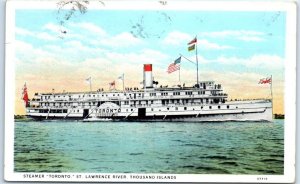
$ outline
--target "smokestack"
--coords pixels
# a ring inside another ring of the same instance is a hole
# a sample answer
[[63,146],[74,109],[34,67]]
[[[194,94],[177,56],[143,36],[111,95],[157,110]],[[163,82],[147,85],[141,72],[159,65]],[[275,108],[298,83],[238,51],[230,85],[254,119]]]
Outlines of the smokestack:
[[144,88],[153,88],[153,84],[152,71],[152,64],[144,64]]

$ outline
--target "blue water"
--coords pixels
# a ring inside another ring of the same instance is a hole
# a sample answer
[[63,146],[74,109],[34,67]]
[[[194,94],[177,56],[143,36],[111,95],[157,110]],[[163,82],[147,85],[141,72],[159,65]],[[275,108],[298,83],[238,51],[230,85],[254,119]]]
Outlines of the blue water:
[[165,123],[113,122],[93,123],[71,122],[15,122],[14,171],[19,172],[71,172],[116,173],[166,173],[189,174],[195,173],[202,174],[283,174],[284,154],[284,120],[274,120],[274,123],[242,122],[210,123]]

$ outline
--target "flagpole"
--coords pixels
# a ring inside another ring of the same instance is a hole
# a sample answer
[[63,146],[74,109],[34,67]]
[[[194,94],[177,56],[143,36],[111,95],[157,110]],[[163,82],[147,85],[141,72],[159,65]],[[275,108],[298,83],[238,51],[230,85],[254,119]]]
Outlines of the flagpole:
[[[199,83],[198,70],[198,61],[197,50],[197,40],[196,42],[195,47],[196,45],[196,53],[195,51],[196,55],[196,59],[197,69],[197,86]],[[197,37],[196,35],[196,41],[197,39]]]
[[271,97],[272,111],[272,120],[273,118],[273,98],[272,85],[273,81],[272,76],[271,74],[271,81],[270,86],[271,90],[270,88],[271,92]]
[[124,79],[125,81],[124,72],[123,75],[123,93],[125,91],[124,88]]
[[91,76],[90,79],[90,92],[92,92],[92,87]]
[[180,65],[179,72],[179,82],[181,85],[180,74],[181,67]]

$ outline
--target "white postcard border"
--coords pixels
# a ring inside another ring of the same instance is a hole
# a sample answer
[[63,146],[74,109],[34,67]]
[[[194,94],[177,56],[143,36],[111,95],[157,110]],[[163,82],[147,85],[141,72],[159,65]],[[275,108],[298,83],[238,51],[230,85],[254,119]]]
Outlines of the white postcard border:
[[[88,182],[126,182],[215,182],[240,182],[281,183],[285,182],[292,183],[295,179],[295,146],[296,124],[296,4],[293,2],[271,2],[231,1],[227,2],[221,1],[188,1],[167,1],[169,6],[163,6],[157,1],[121,1],[105,1],[105,6],[97,6],[91,5],[90,9],[104,9],[108,8],[117,10],[124,9],[124,4],[131,5],[135,5],[126,8],[144,10],[151,8],[159,10],[174,10],[183,9],[188,10],[243,11],[286,11],[286,29],[286,49],[285,72],[285,100],[284,104],[285,108],[284,143],[284,175],[226,175],[180,174],[131,174],[109,173],[110,174],[101,173],[97,174],[93,173],[18,173],[13,172],[14,164],[14,104],[15,98],[14,94],[15,88],[14,83],[15,79],[14,62],[14,57],[15,9],[52,9],[57,8],[55,1],[22,1],[12,0],[7,2],[6,7],[6,21],[5,80],[5,164],[5,180],[12,181],[65,181]],[[119,175],[124,175],[127,179],[92,179],[87,177],[90,175],[107,175],[111,177]],[[131,179],[132,176],[149,177],[154,176],[154,179]],[[177,178],[175,179],[157,179],[160,178],[168,178],[168,176]],[[97,4],[91,0],[91,4]],[[37,176],[43,174],[43,178]],[[53,178],[54,175],[60,178]],[[28,177],[34,175],[38,177]],[[65,174],[65,178],[61,177]]]

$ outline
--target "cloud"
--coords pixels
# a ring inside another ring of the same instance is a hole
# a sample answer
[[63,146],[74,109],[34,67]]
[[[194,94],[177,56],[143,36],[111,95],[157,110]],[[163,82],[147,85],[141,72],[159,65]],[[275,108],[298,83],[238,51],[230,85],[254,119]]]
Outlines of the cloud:
[[254,55],[248,58],[228,57],[220,57],[214,60],[216,62],[217,62],[228,65],[243,65],[247,67],[255,68],[255,67],[259,68],[270,69],[283,69],[284,67],[284,58],[281,57],[276,55],[258,54],[260,55]]
[[[131,34],[127,32],[125,32],[118,34],[119,35],[109,37],[99,40],[99,44],[111,47],[125,47],[136,46],[142,43],[142,40],[139,39],[135,37]],[[94,40],[94,42],[97,42],[97,40]]]
[[172,31],[174,32],[170,32],[163,40],[162,43],[166,45],[176,45],[174,46],[186,44],[192,39],[192,36],[188,35],[190,34],[180,32],[178,31]]
[[223,30],[225,31],[207,32],[201,32],[200,31],[199,36],[203,37],[222,38],[231,38],[244,41],[253,41],[258,42],[266,40],[263,38],[265,35],[265,33],[256,31],[248,30]]
[[200,39],[202,40],[198,40],[198,49],[216,50],[232,49],[235,47],[225,45],[221,45],[214,43],[210,42],[206,40]]
[[98,35],[98,37],[102,37],[107,35],[106,31],[100,27],[92,23],[84,22],[80,22],[82,23],[71,23],[69,24],[71,27],[81,29],[81,31],[86,32],[84,31],[88,31],[85,33],[91,34]]
[[46,32],[38,32],[27,30],[23,28],[16,27],[15,32],[17,35],[30,37],[35,38],[37,38],[41,40],[49,41],[53,41],[58,39],[58,37],[56,36],[54,36]]
[[43,28],[43,29],[51,31],[57,33],[61,31],[62,29],[62,27],[56,24],[52,23],[48,23],[44,25]]
[[17,27],[15,28],[15,32],[17,35],[28,36],[34,36],[34,33],[25,29]]
[[[172,46],[186,45],[186,47],[188,47],[187,43],[193,39],[194,37],[186,33],[181,32],[177,31],[173,31],[168,34],[162,42],[165,45],[174,45]],[[214,43],[204,39],[198,39],[198,41],[197,41],[199,46],[198,49],[217,50],[229,49],[233,49],[235,47],[224,45],[220,45],[216,43]]]

